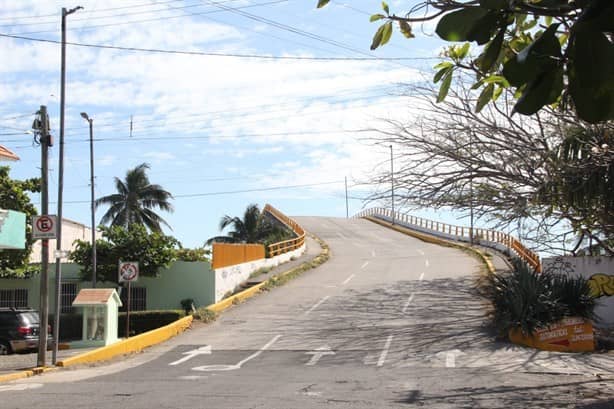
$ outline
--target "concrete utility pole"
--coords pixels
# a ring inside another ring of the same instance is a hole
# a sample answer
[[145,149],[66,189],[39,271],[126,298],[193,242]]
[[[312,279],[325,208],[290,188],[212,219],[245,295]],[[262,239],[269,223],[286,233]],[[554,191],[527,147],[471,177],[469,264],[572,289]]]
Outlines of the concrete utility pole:
[[61,269],[62,247],[63,185],[64,163],[64,141],[65,119],[65,85],[66,63],[66,17],[71,14],[82,8],[80,5],[70,10],[62,8],[61,31],[61,84],[60,107],[60,122],[58,184],[57,224],[56,255],[55,253],[56,267],[56,301],[54,323],[54,333],[55,339],[53,351],[53,364],[56,365],[59,337],[59,333],[61,306],[61,281],[62,273]]
[[[46,365],[47,336],[47,329],[49,324],[48,313],[49,315],[48,280],[49,250],[48,239],[41,239],[41,270],[40,293],[40,304],[39,342],[37,362],[37,367],[42,367]],[[41,215],[48,215],[48,149],[51,144],[51,138],[49,134],[49,124],[46,106],[41,106],[38,115],[38,119],[33,127],[40,135],[39,139],[41,147]]]
[[90,161],[90,173],[91,195],[91,225],[92,233],[91,231],[92,249],[92,288],[96,288],[97,270],[96,238],[95,206],[94,170],[93,129],[93,119],[89,117],[87,113],[82,112],[81,117],[85,119],[89,124]]
[[392,223],[394,226],[395,222],[395,217],[394,196],[394,172],[393,151],[393,147],[394,146],[390,145],[390,150],[391,172],[391,199],[392,219]]

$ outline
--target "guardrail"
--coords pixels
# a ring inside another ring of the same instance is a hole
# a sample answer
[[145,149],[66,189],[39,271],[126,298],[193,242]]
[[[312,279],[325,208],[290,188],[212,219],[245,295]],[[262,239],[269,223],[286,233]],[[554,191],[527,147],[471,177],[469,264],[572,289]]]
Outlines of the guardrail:
[[298,223],[267,203],[262,211],[268,213],[285,225],[298,236],[295,238],[275,243],[268,245],[268,254],[270,258],[299,248],[305,243],[305,231]]
[[[528,264],[539,272],[541,272],[541,263],[538,255],[524,246],[519,240],[512,236],[502,232],[486,229],[452,225],[401,213],[395,211],[394,216],[395,222],[401,225],[418,230],[439,234],[445,237],[462,241],[471,241],[472,235],[476,242],[485,245],[492,243],[501,245],[514,253]],[[377,217],[385,220],[392,221],[393,215],[391,209],[379,208],[369,208],[353,216],[358,218],[369,216]]]

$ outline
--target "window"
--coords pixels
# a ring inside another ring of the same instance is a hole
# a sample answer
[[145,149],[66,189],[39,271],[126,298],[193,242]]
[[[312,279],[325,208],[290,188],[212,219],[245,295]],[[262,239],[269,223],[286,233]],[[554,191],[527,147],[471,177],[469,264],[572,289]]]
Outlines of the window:
[[0,307],[11,308],[24,308],[28,307],[28,289],[2,289],[0,292]]
[[[146,297],[147,291],[146,287],[131,287],[131,298],[130,303],[131,307],[131,311],[142,311],[146,310]],[[121,311],[126,311],[127,301],[127,289],[122,287],[121,296],[120,296],[123,306],[121,307]]]
[[77,295],[77,283],[62,283],[61,288],[61,313],[73,313],[74,311],[72,306],[72,302],[73,302]]

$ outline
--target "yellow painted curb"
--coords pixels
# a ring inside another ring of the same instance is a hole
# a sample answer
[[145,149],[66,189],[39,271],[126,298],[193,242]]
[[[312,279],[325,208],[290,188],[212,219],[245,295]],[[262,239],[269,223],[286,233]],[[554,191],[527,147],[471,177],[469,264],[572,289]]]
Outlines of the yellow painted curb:
[[34,376],[34,371],[30,370],[25,370],[27,371],[23,371],[11,373],[4,375],[0,375],[0,383],[12,381],[26,378]]
[[127,354],[141,351],[143,349],[167,340],[186,330],[192,324],[193,316],[187,316],[163,327],[120,341],[114,344],[97,349],[77,356],[71,357],[57,363],[58,366],[65,367],[80,364],[97,362],[107,360],[119,355]]
[[471,246],[449,240],[442,239],[434,236],[419,232],[414,231],[408,228],[401,226],[392,224],[370,216],[366,216],[365,219],[388,228],[390,228],[401,233],[414,237],[426,242],[450,247],[454,247],[473,252],[481,260],[488,270],[489,274],[495,274],[495,269],[491,261],[482,251]]

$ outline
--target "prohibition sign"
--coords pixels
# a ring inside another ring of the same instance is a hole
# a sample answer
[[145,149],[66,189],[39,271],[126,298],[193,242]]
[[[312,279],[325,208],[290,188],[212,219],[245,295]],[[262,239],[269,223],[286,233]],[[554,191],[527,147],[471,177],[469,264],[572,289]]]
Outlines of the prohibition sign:
[[53,225],[54,225],[53,221],[50,217],[46,216],[42,216],[38,218],[36,222],[36,226],[39,231],[43,233],[47,233],[51,231],[53,229]]
[[56,238],[56,217],[47,215],[41,215],[39,216],[33,216],[33,226],[32,237],[35,239],[52,239]]
[[119,282],[129,282],[134,281],[138,278],[138,274],[139,270],[137,262],[121,262],[119,265]]

